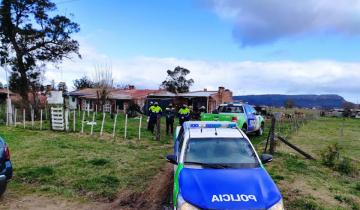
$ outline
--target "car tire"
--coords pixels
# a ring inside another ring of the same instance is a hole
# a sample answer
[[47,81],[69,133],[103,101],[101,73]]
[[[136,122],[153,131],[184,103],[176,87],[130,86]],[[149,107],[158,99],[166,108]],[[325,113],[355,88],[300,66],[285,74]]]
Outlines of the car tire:
[[3,182],[5,183],[0,184],[0,197],[3,197],[1,196],[5,193],[7,186],[7,182]]
[[264,131],[264,123],[262,123],[259,129],[259,130],[256,131],[256,135],[258,136],[262,136]]
[[248,125],[244,124],[241,129],[246,135],[247,132],[247,126]]

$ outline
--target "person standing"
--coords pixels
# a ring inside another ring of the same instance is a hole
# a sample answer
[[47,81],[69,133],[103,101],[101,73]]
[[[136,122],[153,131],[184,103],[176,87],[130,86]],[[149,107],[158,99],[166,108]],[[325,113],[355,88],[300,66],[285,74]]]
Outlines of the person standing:
[[158,103],[159,102],[154,102],[153,108],[151,109],[150,114],[149,125],[150,123],[150,130],[153,134],[154,132],[155,124],[157,123],[157,119],[159,115],[160,117],[162,113],[162,110]]
[[169,135],[169,131],[171,135],[173,134],[173,130],[175,114],[175,109],[172,105],[171,102],[166,109],[165,113],[166,115],[166,134]]
[[187,106],[186,104],[183,104],[179,110],[178,113],[179,119],[179,123],[181,127],[185,121],[189,121],[190,117],[190,110]]

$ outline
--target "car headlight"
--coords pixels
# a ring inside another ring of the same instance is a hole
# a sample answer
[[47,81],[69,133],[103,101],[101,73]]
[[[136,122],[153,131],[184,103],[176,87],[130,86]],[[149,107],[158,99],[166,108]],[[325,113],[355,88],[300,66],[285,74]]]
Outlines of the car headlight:
[[272,206],[273,207],[268,208],[268,210],[284,210],[283,203],[282,199],[280,199],[277,203]]
[[180,210],[199,210],[199,209],[190,204],[186,202],[184,203],[180,206]]

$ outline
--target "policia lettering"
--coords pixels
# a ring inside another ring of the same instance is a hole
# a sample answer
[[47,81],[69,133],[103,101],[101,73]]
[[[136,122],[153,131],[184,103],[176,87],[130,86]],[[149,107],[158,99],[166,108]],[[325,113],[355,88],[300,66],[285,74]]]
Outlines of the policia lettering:
[[247,202],[251,200],[257,202],[255,195],[236,194],[220,194],[218,195],[213,195],[212,198],[212,202]]

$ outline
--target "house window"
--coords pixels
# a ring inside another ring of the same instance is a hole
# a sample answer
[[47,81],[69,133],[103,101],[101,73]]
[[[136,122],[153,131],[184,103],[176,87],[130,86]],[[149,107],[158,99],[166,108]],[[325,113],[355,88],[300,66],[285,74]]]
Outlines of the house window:
[[72,102],[75,102],[76,100],[76,98],[74,97],[72,97]]
[[108,101],[104,104],[103,109],[103,111],[106,112],[110,112],[111,110],[111,105],[109,101]]

